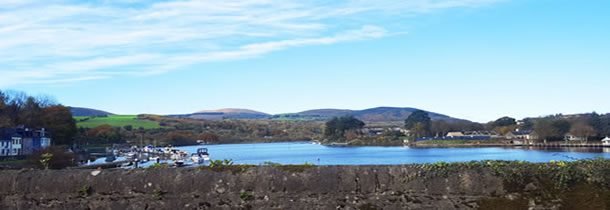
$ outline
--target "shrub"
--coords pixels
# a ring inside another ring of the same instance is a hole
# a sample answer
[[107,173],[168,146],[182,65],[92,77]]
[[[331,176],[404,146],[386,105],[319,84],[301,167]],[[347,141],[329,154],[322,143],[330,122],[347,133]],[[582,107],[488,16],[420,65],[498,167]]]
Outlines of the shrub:
[[212,168],[217,168],[231,166],[233,165],[233,161],[230,159],[226,159],[222,160],[211,160],[210,163],[209,167]]
[[64,147],[53,146],[36,152],[29,158],[28,162],[33,166],[37,168],[46,169],[63,169],[67,167],[73,166],[77,165],[74,162],[74,154],[67,152]]
[[244,201],[249,201],[254,199],[254,197],[251,193],[246,191],[242,191],[241,193],[240,191],[240,198]]

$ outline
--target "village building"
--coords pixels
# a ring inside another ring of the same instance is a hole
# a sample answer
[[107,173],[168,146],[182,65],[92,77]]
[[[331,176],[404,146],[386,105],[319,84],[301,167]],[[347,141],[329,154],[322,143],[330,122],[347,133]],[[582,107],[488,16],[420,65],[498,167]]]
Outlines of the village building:
[[570,133],[569,133],[565,135],[564,138],[565,141],[586,141],[587,139],[587,137],[583,137],[574,135]]
[[462,132],[448,132],[446,136],[446,137],[451,138],[460,138],[465,137],[477,139],[486,139],[497,138],[498,136],[498,134],[496,132],[492,131],[466,131]]
[[461,137],[465,136],[465,134],[461,132],[448,132],[446,136],[449,137]]
[[515,145],[524,145],[529,144],[538,139],[538,138],[537,134],[533,131],[527,130],[522,130],[516,129],[518,130],[512,131],[510,132],[505,135],[504,136],[505,139],[510,140],[511,143]]
[[448,132],[445,136],[427,137],[418,138],[417,140],[419,141],[424,140],[489,140],[498,136],[496,132],[490,131],[463,131],[465,132],[457,131],[451,131],[453,132]]
[[509,140],[536,140],[537,138],[535,132],[526,130],[514,130],[516,131],[512,131],[506,134],[504,137]]
[[39,130],[28,128],[20,127],[18,128],[0,128],[0,157],[10,157],[31,155],[36,151],[43,149],[51,145],[51,139],[48,132],[44,128]]
[[360,129],[360,132],[366,135],[371,136],[377,136],[382,134],[385,130],[385,128],[377,127],[367,127],[369,128],[364,128]]
[[482,130],[484,131],[467,131],[462,133],[466,136],[469,136],[475,138],[475,137],[492,138],[497,138],[501,136],[496,132],[494,131],[486,131]]
[[365,135],[370,136],[379,136],[383,134],[388,131],[396,131],[401,133],[405,135],[407,135],[409,134],[409,130],[403,128],[397,127],[367,127],[360,129],[359,132]]
[[605,137],[605,138],[601,140],[603,146],[610,146],[610,137]]

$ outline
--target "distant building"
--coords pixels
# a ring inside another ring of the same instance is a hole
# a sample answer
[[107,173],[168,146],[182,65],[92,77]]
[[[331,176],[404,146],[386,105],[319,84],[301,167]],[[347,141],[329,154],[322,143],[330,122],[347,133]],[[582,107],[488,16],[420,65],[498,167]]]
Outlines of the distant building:
[[389,129],[393,131],[398,131],[405,135],[409,135],[410,133],[410,131],[404,128],[398,127],[393,127]]
[[51,146],[51,139],[48,132],[44,128],[39,130],[28,128],[22,127],[17,128],[0,128],[0,157],[22,156],[27,155],[31,155],[36,151]]
[[465,134],[461,132],[450,132],[445,136],[450,137],[461,137],[465,136]]
[[479,141],[484,140],[490,140],[496,136],[497,135],[493,132],[485,131],[468,131],[462,132],[454,131],[452,132],[448,132],[446,136],[426,137],[417,138],[416,141],[435,140],[475,140]]
[[506,134],[504,137],[509,140],[536,140],[537,138],[536,134],[532,131],[526,130],[514,130],[516,131],[512,131]]
[[400,132],[405,135],[407,135],[409,134],[409,130],[403,128],[397,127],[366,127],[361,129],[360,128],[359,132],[365,135],[370,136],[377,136],[381,135],[385,132],[390,131],[396,131]]
[[498,134],[496,132],[492,131],[465,131],[463,132],[450,132],[445,136],[448,137],[454,138],[458,137],[462,137],[479,138],[494,138],[498,137]]
[[574,135],[570,133],[569,133],[565,135],[564,138],[565,141],[586,141],[587,139],[586,137],[582,137]]
[[610,137],[605,137],[605,138],[600,141],[602,141],[602,145],[606,146],[610,146]]
[[476,137],[493,138],[497,138],[501,136],[496,132],[494,131],[465,131],[467,132],[463,132],[465,136]]

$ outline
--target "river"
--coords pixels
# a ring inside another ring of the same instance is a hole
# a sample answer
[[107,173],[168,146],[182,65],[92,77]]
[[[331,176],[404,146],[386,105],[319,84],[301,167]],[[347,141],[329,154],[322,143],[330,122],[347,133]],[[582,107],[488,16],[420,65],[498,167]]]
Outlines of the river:
[[319,145],[308,142],[287,142],[284,143],[225,144],[213,145],[186,146],[177,148],[193,153],[199,148],[204,147],[208,148],[211,159],[231,159],[238,164],[262,164],[266,161],[284,164],[298,164],[309,163],[317,165],[390,165],[397,164],[445,162],[457,162],[483,160],[517,160],[533,162],[548,162],[552,160],[563,160],[567,161],[600,157],[610,159],[610,148],[595,148],[529,149],[512,147],[454,148],[420,148],[398,147],[365,146],[357,147],[335,147]]

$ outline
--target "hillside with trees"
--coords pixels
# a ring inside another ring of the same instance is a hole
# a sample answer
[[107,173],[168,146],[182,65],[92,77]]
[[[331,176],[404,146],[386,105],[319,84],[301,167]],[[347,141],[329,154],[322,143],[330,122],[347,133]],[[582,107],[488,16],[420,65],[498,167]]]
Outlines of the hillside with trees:
[[106,124],[91,128],[79,127],[78,132],[77,141],[82,144],[91,145],[95,145],[115,143],[129,143],[143,145],[149,144],[160,145],[190,145],[197,144],[197,140],[202,140],[211,144],[224,143],[263,142],[294,141],[310,140],[322,136],[323,126],[322,122],[298,121],[251,120],[237,120],[233,119],[217,120],[212,120],[170,117],[154,115],[138,115],[137,120],[149,121],[158,123],[161,127],[149,129],[127,125],[123,126],[113,126]]
[[529,128],[536,132],[540,140],[552,141],[563,140],[565,135],[571,135],[583,138],[586,140],[591,139],[598,139],[597,140],[610,135],[610,114],[605,114],[601,115],[596,113],[587,113],[589,114],[565,115],[560,114],[539,118],[530,118],[523,120],[528,122],[526,126],[521,126],[524,128]]
[[330,140],[336,141],[340,141],[351,140],[350,136],[358,135],[359,129],[362,129],[364,127],[365,123],[359,120],[352,116],[343,116],[339,117],[335,117],[325,123],[324,137]]
[[[412,108],[388,107],[378,107],[369,109],[359,110],[337,109],[319,109],[311,110],[290,114],[273,115],[272,119],[297,120],[315,120],[326,121],[335,117],[352,116],[369,124],[384,125],[395,125],[393,126],[401,125],[404,120],[414,112],[423,110]],[[432,120],[451,122],[449,123],[460,122],[468,122],[470,121],[455,118],[445,115],[427,111],[423,111],[427,113]]]

